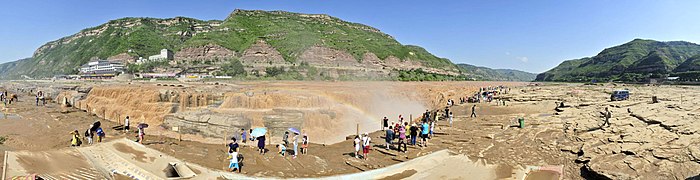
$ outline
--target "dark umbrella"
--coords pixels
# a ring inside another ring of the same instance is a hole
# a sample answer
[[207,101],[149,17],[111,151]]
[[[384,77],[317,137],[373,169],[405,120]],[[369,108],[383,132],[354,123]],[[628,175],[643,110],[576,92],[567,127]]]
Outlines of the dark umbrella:
[[91,131],[96,131],[99,127],[100,129],[101,123],[100,121],[99,121],[95,121],[92,126]]
[[149,126],[149,125],[145,123],[141,123],[136,127],[139,128],[148,128]]

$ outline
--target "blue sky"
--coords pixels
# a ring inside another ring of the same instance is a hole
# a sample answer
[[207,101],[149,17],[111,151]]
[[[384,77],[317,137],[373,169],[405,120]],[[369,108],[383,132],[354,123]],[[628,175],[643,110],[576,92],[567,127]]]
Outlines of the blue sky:
[[402,43],[422,46],[437,56],[448,58],[457,63],[465,63],[496,68],[510,68],[539,73],[548,70],[564,60],[592,56],[605,48],[624,43],[636,38],[652,39],[665,41],[680,40],[700,43],[700,1],[615,0],[565,1],[450,1],[443,0],[423,1],[404,0],[400,1],[355,0],[341,1],[336,0],[290,1],[257,0],[243,1],[228,0],[194,1],[166,0],[122,0],[118,1],[56,0],[20,0],[0,3],[0,51],[0,63],[31,56],[36,49],[46,42],[76,33],[82,29],[99,25],[113,19],[124,17],[155,17],[164,18],[184,16],[206,20],[223,19],[235,9],[285,10],[295,12],[328,14],[348,21],[366,24],[377,28],[391,35]]

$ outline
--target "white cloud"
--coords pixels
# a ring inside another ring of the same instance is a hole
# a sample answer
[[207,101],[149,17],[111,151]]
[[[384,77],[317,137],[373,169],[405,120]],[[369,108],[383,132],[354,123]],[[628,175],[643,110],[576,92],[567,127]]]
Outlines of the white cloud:
[[525,63],[529,61],[528,57],[516,57],[516,59],[520,61],[525,62]]
[[509,52],[505,52],[505,56],[506,55],[510,56],[512,54]]

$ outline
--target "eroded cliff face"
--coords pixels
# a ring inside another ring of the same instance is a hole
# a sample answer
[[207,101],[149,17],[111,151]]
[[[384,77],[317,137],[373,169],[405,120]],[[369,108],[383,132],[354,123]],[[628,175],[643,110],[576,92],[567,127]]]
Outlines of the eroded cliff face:
[[[130,116],[133,122],[146,122],[153,126],[162,126],[166,131],[176,127],[182,133],[219,139],[240,133],[240,129],[248,129],[258,127],[267,127],[271,141],[278,141],[286,130],[291,127],[299,129],[313,138],[316,143],[333,143],[343,141],[346,136],[358,132],[372,132],[381,128],[380,121],[385,115],[392,121],[398,121],[398,116],[402,115],[407,120],[411,118],[417,119],[425,110],[443,108],[448,99],[457,99],[471,94],[479,88],[496,84],[489,82],[437,82],[431,83],[377,82],[254,82],[237,84],[152,84],[130,85],[96,85],[85,94],[72,89],[62,92],[59,96],[59,100],[64,100],[71,105],[112,121],[122,122],[126,115]],[[499,85],[514,85],[518,83],[499,83]]]
[[175,62],[180,63],[185,63],[193,61],[197,61],[214,60],[222,61],[226,59],[237,55],[235,52],[215,44],[209,44],[201,47],[192,47],[184,48],[174,54]]

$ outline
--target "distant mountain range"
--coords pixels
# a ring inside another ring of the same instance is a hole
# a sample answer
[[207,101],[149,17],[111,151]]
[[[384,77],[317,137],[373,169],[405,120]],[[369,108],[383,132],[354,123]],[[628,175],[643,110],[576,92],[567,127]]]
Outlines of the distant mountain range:
[[520,81],[527,82],[532,81],[536,78],[536,74],[517,70],[507,69],[493,69],[485,67],[481,67],[467,64],[456,64],[461,68],[462,68],[464,73],[469,77],[473,77],[475,79],[485,80],[500,81]]
[[661,78],[671,76],[680,73],[686,74],[690,73],[693,74],[700,70],[700,45],[689,42],[681,41],[674,41],[664,42],[652,40],[634,39],[633,41],[617,46],[605,49],[595,56],[565,61],[553,69],[537,75],[536,81],[552,81],[585,82],[594,80],[601,81],[618,81],[637,82],[644,81],[650,78]]
[[[211,20],[207,21],[184,17],[164,19],[150,18],[123,18],[111,21],[47,43],[37,49],[31,58],[0,64],[0,79],[17,79],[25,77],[45,78],[57,75],[76,74],[80,66],[92,60],[100,59],[117,60],[128,64],[130,72],[191,72],[223,75],[250,76],[264,74],[294,79],[340,79],[353,78],[376,79],[395,79],[403,72],[434,74],[429,76],[468,77],[481,80],[512,80],[527,81],[532,80],[529,73],[507,70],[493,70],[487,68],[453,64],[449,59],[437,57],[419,46],[402,45],[391,36],[375,28],[361,24],[349,22],[323,14],[306,14],[278,11],[236,10],[223,20]],[[174,59],[169,62],[140,64],[135,63],[138,58],[158,54],[161,49],[168,49],[174,52]],[[440,81],[444,78],[433,78]]]

